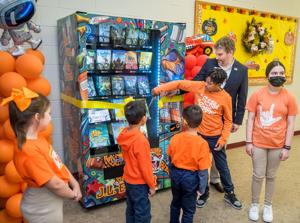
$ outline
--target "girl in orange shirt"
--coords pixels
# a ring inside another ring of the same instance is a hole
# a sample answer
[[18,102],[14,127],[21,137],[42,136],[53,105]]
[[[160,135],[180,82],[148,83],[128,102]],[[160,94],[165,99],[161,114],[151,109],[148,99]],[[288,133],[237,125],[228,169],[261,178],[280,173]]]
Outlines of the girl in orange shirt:
[[46,128],[51,120],[50,109],[50,102],[46,97],[37,94],[26,88],[21,89],[14,89],[10,98],[3,99],[3,104],[9,103],[9,108],[10,122],[16,137],[16,147],[14,159],[14,163],[18,172],[28,185],[28,189],[24,192],[21,204],[21,210],[25,219],[31,223],[63,223],[63,198],[70,198],[79,201],[82,197],[79,185],[67,168],[61,161],[59,157],[50,144],[43,138],[39,138],[38,133]]
[[264,178],[266,178],[265,198],[263,212],[263,220],[266,222],[272,222],[273,218],[272,203],[272,198],[274,190],[274,183],[277,170],[281,161],[285,161],[289,156],[289,152],[294,131],[294,125],[297,112],[297,106],[295,98],[282,86],[286,80],[284,65],[278,61],[273,61],[266,67],[266,75],[269,82],[267,86],[260,89],[252,94],[247,104],[248,116],[246,142],[246,152],[252,159],[253,167],[252,190],[252,203],[249,212],[249,219],[256,221],[259,219],[259,196]]

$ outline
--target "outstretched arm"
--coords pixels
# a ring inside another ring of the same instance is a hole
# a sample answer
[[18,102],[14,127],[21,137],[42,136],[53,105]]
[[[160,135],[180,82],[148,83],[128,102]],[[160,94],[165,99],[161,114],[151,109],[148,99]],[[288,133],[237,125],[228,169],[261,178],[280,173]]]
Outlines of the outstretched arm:
[[173,81],[165,84],[159,85],[161,86],[156,87],[152,90],[152,94],[155,95],[166,93],[166,92],[174,90],[179,89],[189,92],[193,92],[195,93],[200,91],[205,87],[205,83],[201,81],[194,81],[184,80],[181,80],[177,81]]

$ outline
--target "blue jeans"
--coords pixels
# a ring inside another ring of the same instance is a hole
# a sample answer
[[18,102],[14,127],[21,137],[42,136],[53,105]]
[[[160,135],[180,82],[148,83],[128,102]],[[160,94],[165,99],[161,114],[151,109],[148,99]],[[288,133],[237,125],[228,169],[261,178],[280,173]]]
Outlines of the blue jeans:
[[198,176],[198,172],[196,170],[195,172],[187,170],[179,169],[171,165],[170,171],[171,185],[172,195],[173,197],[170,208],[170,223],[179,223],[180,211],[182,208],[183,212],[181,223],[189,223],[193,222],[193,218],[195,211],[196,207],[196,203],[197,191],[199,184]]
[[[206,140],[209,145],[212,154],[215,162],[215,165],[220,175],[220,179],[225,192],[228,193],[234,190],[234,187],[232,182],[231,177],[230,171],[227,162],[227,158],[225,150],[225,148],[223,148],[219,151],[215,151],[214,149],[217,142],[220,137],[221,136],[205,136],[201,135],[204,140]],[[209,187],[207,186],[205,193],[205,194],[201,196],[204,196],[209,194]]]
[[151,205],[148,197],[149,189],[148,185],[146,184],[130,184],[125,182],[126,188],[126,201],[127,205],[126,212],[126,223],[150,223],[151,219]]

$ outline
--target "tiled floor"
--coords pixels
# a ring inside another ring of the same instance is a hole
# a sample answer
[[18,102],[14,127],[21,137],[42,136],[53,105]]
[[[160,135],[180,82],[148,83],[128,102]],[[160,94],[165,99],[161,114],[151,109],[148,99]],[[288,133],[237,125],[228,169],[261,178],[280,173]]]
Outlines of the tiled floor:
[[[250,197],[252,169],[251,160],[244,151],[243,147],[227,151],[228,158],[236,193],[243,203],[244,206],[242,210],[236,210],[232,208],[223,201],[223,195],[211,188],[211,196],[206,206],[202,209],[197,209],[194,219],[194,223],[240,223],[249,222],[247,215],[250,202]],[[275,194],[273,199],[274,223],[300,223],[300,136],[295,136],[293,143],[293,147],[289,159],[281,164],[277,176]],[[126,206],[124,201],[87,210],[83,209],[79,204],[66,200],[64,212],[64,223],[117,223],[125,222],[125,208]],[[166,190],[157,193],[151,200],[152,206],[152,223],[165,223],[169,222],[169,207],[171,200],[171,194],[170,190]],[[264,190],[260,199],[263,201]],[[261,220],[257,222],[263,222]]]

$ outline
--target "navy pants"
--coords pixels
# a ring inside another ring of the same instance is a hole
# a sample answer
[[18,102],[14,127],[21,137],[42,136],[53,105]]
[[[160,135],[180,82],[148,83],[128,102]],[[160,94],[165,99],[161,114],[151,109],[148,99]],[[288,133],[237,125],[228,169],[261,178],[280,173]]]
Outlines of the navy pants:
[[197,171],[193,172],[188,170],[179,169],[171,165],[170,171],[171,185],[172,195],[173,197],[170,208],[170,223],[179,223],[180,211],[183,210],[183,213],[181,223],[189,223],[193,222],[193,217],[196,209],[196,205],[197,191],[199,184],[198,175]]
[[[234,190],[234,187],[231,178],[230,170],[229,170],[227,162],[227,158],[225,150],[225,148],[223,148],[219,151],[215,151],[214,149],[217,142],[220,137],[221,136],[205,136],[201,135],[204,140],[206,140],[209,145],[212,154],[215,162],[215,165],[220,175],[221,182],[225,192],[228,193]],[[209,188],[207,185],[206,189],[205,194],[201,195],[204,196],[209,194]]]
[[151,219],[151,205],[148,197],[149,189],[148,185],[146,184],[130,184],[125,182],[126,188],[126,201],[127,205],[126,212],[126,223],[150,223]]

